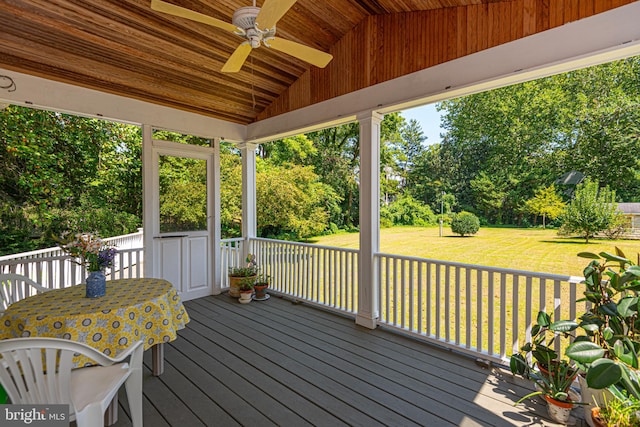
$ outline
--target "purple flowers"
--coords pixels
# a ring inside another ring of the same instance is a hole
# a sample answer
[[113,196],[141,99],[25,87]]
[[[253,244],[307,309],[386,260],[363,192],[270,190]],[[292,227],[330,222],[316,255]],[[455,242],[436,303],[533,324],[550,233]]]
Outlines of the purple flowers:
[[98,258],[97,263],[100,270],[104,270],[112,266],[117,252],[116,248],[110,248],[102,250],[98,253]]

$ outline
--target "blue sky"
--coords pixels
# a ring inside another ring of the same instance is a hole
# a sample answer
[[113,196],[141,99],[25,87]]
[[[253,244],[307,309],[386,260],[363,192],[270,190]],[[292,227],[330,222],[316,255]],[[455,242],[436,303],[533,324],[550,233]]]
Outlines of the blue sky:
[[428,145],[440,142],[440,133],[443,132],[440,128],[440,113],[436,111],[435,104],[428,104],[430,105],[423,106],[401,111],[401,115],[408,121],[415,118],[420,124],[424,134],[428,139],[424,142]]

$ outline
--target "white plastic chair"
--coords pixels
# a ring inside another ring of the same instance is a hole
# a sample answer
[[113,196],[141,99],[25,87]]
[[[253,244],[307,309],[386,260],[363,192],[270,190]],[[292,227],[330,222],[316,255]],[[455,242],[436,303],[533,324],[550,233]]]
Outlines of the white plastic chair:
[[19,274],[0,274],[0,317],[10,304],[38,293],[49,291],[50,289],[44,287],[27,277]]
[[[85,344],[64,339],[35,337],[0,340],[0,353],[2,365],[0,372],[0,382],[13,404],[70,404],[70,420],[75,419],[78,427],[90,427],[103,426],[105,411],[124,382],[134,427],[143,427],[142,404],[142,371],[143,349],[142,341],[136,342],[117,358],[111,358]],[[72,369],[73,357],[78,353],[93,359],[99,365]],[[123,361],[130,356],[129,364]]]

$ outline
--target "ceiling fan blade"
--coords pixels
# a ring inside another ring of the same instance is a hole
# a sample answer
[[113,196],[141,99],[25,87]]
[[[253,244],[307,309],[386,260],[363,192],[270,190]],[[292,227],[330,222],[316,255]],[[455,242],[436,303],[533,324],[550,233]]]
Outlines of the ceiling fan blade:
[[240,44],[229,58],[220,71],[229,73],[234,72],[238,72],[242,67],[252,49],[251,45],[247,42],[242,42],[244,43]]
[[316,66],[323,69],[332,59],[332,55],[316,49],[288,40],[276,37],[266,40],[266,45],[274,49],[288,54]]
[[157,11],[184,18],[202,23],[216,27],[233,33],[237,31],[237,27],[231,24],[195,11],[171,4],[161,0],[151,0],[151,9]]
[[293,5],[297,0],[265,0],[256,19],[256,22],[261,30],[272,28]]

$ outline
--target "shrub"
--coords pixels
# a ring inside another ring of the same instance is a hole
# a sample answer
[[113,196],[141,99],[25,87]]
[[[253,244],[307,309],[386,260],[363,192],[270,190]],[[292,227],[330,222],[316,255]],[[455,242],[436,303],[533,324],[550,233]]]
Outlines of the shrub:
[[458,213],[453,216],[451,224],[451,231],[462,236],[469,235],[477,233],[480,227],[480,222],[477,216],[469,212],[463,211]]
[[408,195],[406,195],[391,203],[388,207],[381,209],[381,224],[388,224],[389,220],[395,225],[424,226],[436,224],[436,218],[429,206],[415,199]]

